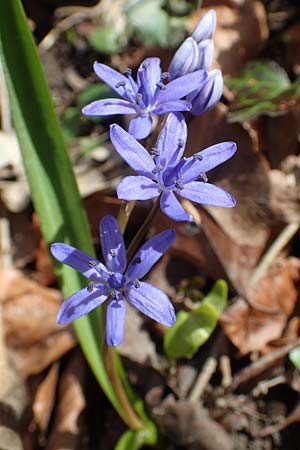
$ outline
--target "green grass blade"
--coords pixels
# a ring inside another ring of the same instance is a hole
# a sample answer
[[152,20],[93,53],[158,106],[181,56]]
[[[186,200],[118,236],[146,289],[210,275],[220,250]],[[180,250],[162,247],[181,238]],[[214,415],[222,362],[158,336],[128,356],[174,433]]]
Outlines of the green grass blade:
[[[10,96],[13,119],[21,148],[25,167],[36,211],[38,215],[43,235],[48,245],[55,241],[67,242],[93,255],[94,251],[86,218],[78,191],[72,168],[52,102],[49,90],[40,61],[20,0],[0,0],[0,55]],[[74,325],[80,344],[91,367],[99,383],[117,411],[124,419],[124,412],[112,388],[101,359],[100,344],[100,313],[96,310],[91,314],[76,321]],[[61,264],[56,264],[56,271],[61,283],[63,293],[66,297],[83,286],[81,278],[75,271]]]

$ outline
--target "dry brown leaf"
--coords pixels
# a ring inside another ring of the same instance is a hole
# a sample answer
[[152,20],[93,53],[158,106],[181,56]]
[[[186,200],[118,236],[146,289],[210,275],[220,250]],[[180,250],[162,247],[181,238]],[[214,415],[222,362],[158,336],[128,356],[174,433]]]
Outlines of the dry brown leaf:
[[85,371],[86,367],[82,360],[82,354],[77,352],[73,357],[60,378],[58,405],[55,414],[54,424],[45,450],[81,450],[83,434],[82,427],[82,423],[79,419],[86,405],[85,398],[83,392],[85,380]]
[[55,400],[55,395],[58,381],[58,377],[59,363],[54,363],[51,367],[48,373],[44,379],[40,384],[37,390],[33,403],[32,407],[35,421],[38,425],[41,431],[46,432],[52,412]]
[[246,354],[252,351],[262,351],[267,343],[282,336],[288,320],[293,311],[298,296],[298,292],[296,284],[299,280],[299,273],[300,263],[298,259],[290,257],[279,267],[274,267],[260,282],[256,289],[248,299],[254,307],[250,307],[241,297],[221,315],[221,324],[226,335],[239,350],[242,355]]

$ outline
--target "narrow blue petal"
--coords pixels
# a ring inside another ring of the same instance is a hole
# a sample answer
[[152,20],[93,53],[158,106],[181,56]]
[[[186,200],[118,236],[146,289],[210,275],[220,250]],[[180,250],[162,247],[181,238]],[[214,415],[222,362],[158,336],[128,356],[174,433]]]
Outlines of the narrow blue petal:
[[142,115],[138,115],[132,119],[131,119],[129,127],[128,132],[136,138],[134,139],[140,140],[145,138],[148,137],[151,132],[152,126],[152,118],[150,114],[144,114]]
[[202,17],[195,28],[192,33],[192,37],[199,43],[201,41],[205,39],[211,39],[213,36],[215,32],[216,26],[216,14],[214,10],[210,10]]
[[131,135],[119,126],[117,124],[113,124],[110,129],[110,138],[113,144],[117,151],[124,160],[140,175],[146,176],[153,179],[153,174],[152,172],[155,167],[155,165],[150,155],[144,147]]
[[188,73],[193,72],[199,68],[199,51],[197,42],[191,37],[189,37],[182,43],[174,55],[171,61],[168,71],[170,74],[171,80],[178,78]]
[[182,157],[185,147],[187,136],[187,128],[186,123],[182,114],[178,112],[176,113],[170,113],[160,134],[157,143],[157,148],[160,154],[157,158],[159,165],[164,168],[169,167],[174,167]]
[[156,90],[156,84],[160,81],[161,75],[160,60],[159,58],[151,57],[152,58],[147,58],[143,61],[139,67],[137,74],[137,81],[139,89],[138,91],[142,94],[145,105],[148,106],[151,102],[153,97]]
[[100,233],[100,237],[102,249],[103,256],[105,260],[107,266],[110,271],[115,272],[121,272],[121,273],[125,270],[127,263],[126,251],[124,243],[124,239],[117,221],[113,216],[107,215],[101,220],[99,225]]
[[124,114],[136,114],[136,109],[127,100],[117,99],[106,99],[102,100],[95,101],[85,106],[82,110],[82,114],[88,116],[102,116]]
[[120,293],[118,293],[118,299],[110,299],[107,309],[106,334],[106,340],[108,346],[116,346],[120,345],[123,339],[124,333],[126,313],[126,306],[124,301]]
[[220,188],[214,185],[206,183],[194,181],[185,185],[183,189],[177,192],[180,196],[187,199],[200,204],[212,206],[230,207],[234,207],[236,204],[235,200],[232,195]]
[[131,102],[136,100],[135,99],[137,91],[137,87],[133,81],[133,80],[129,81],[126,76],[120,73],[108,66],[97,62],[94,62],[94,70],[98,77],[103,81],[122,97],[126,99]]
[[158,104],[153,110],[153,114],[161,115],[165,114],[169,112],[184,111],[190,111],[192,107],[192,105],[189,101],[181,100],[173,100],[171,101],[167,101],[163,103]]
[[191,215],[186,212],[177,199],[175,195],[171,192],[164,192],[161,197],[160,201],[160,205],[162,212],[172,219],[176,221],[193,221],[193,219]]
[[126,295],[129,303],[144,314],[158,322],[166,326],[172,326],[175,322],[176,318],[174,308],[171,302],[166,294],[159,289],[150,285],[150,284],[143,282],[139,282],[139,287],[132,287],[126,291]]
[[217,103],[221,97],[223,92],[223,79],[222,74],[220,70],[217,69],[210,72],[209,73],[206,81],[198,91],[193,92],[189,94],[187,98],[193,104],[191,111],[194,115],[199,115],[207,111],[213,107]]
[[199,60],[197,69],[208,70],[210,67],[213,61],[214,51],[214,44],[212,39],[205,39],[198,44],[199,54]]
[[73,268],[79,272],[84,276],[93,281],[100,282],[108,279],[108,273],[106,267],[97,260],[86,253],[71,246],[67,244],[61,243],[53,243],[50,249],[52,254],[56,259],[65,264]]
[[191,92],[197,90],[205,81],[207,77],[207,72],[202,70],[198,70],[196,71],[185,75],[172,81],[167,84],[165,89],[161,90],[158,96],[158,103],[163,103],[181,99]]
[[216,167],[231,158],[235,153],[237,148],[235,142],[223,142],[209,147],[202,151],[197,153],[191,157],[187,158],[185,162],[178,173],[177,178],[181,179],[183,183],[187,183],[194,180],[198,179],[200,174],[204,172],[205,173]]
[[57,318],[57,324],[66,324],[71,322],[87,314],[105,301],[108,295],[108,290],[107,286],[99,284],[93,287],[91,291],[86,287],[80,290],[72,295],[67,299],[63,303],[59,311]]
[[117,195],[119,199],[128,201],[133,200],[148,200],[159,196],[161,191],[160,190],[157,183],[144,176],[128,176],[123,179],[120,183],[117,188]]
[[139,279],[146,275],[152,267],[161,257],[171,245],[174,241],[176,237],[175,230],[169,229],[157,235],[150,239],[144,244],[133,258],[128,267],[126,274],[129,279]]

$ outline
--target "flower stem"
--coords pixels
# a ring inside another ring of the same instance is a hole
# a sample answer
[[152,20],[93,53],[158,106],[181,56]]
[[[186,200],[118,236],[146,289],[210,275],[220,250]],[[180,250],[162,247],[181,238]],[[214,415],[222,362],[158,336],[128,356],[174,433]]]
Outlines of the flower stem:
[[154,218],[159,211],[160,205],[159,200],[157,197],[154,201],[152,208],[149,213],[146,219],[140,228],[131,242],[127,250],[127,256],[129,262],[131,260],[139,245],[146,233],[149,229],[149,227]]

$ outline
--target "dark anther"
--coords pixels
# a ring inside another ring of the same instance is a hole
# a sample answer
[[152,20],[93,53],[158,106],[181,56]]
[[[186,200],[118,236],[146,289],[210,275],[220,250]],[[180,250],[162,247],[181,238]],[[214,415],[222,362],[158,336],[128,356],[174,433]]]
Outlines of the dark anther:
[[168,72],[163,72],[161,75],[161,81],[169,81],[170,79],[170,73]]
[[94,288],[94,283],[92,282],[90,282],[87,287],[88,292],[92,292]]
[[117,255],[117,249],[110,249],[110,251],[109,251],[111,256],[114,257],[118,256]]
[[178,139],[178,145],[181,149],[184,145],[184,140],[182,139]]
[[139,257],[137,257],[133,259],[132,263],[133,265],[138,264],[142,263],[141,262],[141,258]]
[[89,261],[88,264],[90,267],[96,267],[97,266],[97,262],[95,261]]
[[207,176],[205,172],[201,172],[199,175],[199,177],[201,180],[202,181],[205,183],[209,182],[208,181],[208,180]]
[[125,87],[126,83],[125,81],[121,81],[119,82],[114,86],[116,87],[114,88]]
[[133,284],[135,288],[139,288],[140,286],[140,284],[138,280],[136,279],[137,280],[133,280]]
[[160,151],[156,148],[152,148],[150,152],[152,156],[160,156]]
[[149,65],[149,64],[144,62],[142,65],[142,69],[146,69]]
[[117,299],[117,292],[115,290],[111,290],[109,296],[111,297],[109,298],[116,299]]
[[131,76],[132,74],[132,69],[128,68],[122,73],[126,76]]
[[166,85],[161,82],[159,82],[155,85],[162,90],[165,90],[166,89]]
[[139,92],[136,96],[136,101],[138,105],[141,105],[142,101],[142,94],[140,93]]
[[194,154],[193,157],[194,160],[201,161],[203,160],[203,156],[202,156],[198,154]]
[[181,180],[177,180],[175,183],[175,187],[180,190],[182,190],[184,188],[183,184]]

